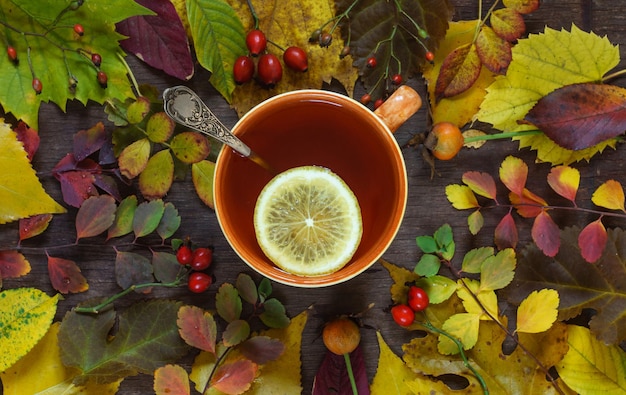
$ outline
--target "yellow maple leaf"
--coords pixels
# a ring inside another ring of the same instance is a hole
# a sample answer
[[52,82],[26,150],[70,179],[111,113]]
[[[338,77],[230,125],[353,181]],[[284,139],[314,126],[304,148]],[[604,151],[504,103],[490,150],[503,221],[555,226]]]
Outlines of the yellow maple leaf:
[[[319,88],[335,79],[342,84],[349,96],[353,94],[354,86],[358,77],[357,69],[352,66],[352,60],[350,56],[340,59],[339,55],[343,48],[340,32],[337,28],[333,34],[333,44],[326,48],[322,48],[316,43],[309,43],[309,38],[313,32],[335,16],[334,0],[278,0],[253,3],[260,22],[259,28],[264,32],[268,39],[284,48],[297,45],[306,51],[308,59],[308,71],[304,73],[284,67],[282,79],[273,89],[266,89],[255,83],[250,83],[239,86],[234,90],[232,104],[241,116],[255,105],[268,98],[277,94],[298,89]],[[238,14],[246,30],[252,30],[254,26],[250,11],[246,1],[228,0],[229,3]],[[282,59],[282,51],[272,44],[268,44],[268,51]]]
[[66,213],[66,209],[53,200],[44,190],[29,160],[21,142],[17,141],[17,134],[0,117],[0,165],[1,170],[0,179],[0,224],[40,214]]
[[65,367],[61,360],[57,336],[60,324],[58,322],[51,325],[48,331],[35,347],[9,369],[1,373],[4,395],[43,394],[60,394],[69,395],[88,394],[111,395],[116,393],[122,380],[107,384],[98,384],[90,383],[85,386],[76,386],[72,383],[74,377],[80,374],[80,370]]
[[[619,63],[619,48],[610,43],[606,37],[602,38],[592,33],[587,33],[572,25],[571,31],[546,28],[542,34],[531,35],[526,39],[521,39],[513,48],[512,60],[505,76],[497,77],[494,83],[488,87],[486,96],[474,118],[491,124],[497,129],[508,132],[517,132],[536,129],[533,125],[519,123],[538,100],[557,89],[570,84],[601,81],[603,76]],[[537,158],[541,161],[549,162],[553,164],[567,164],[582,160],[589,160],[592,156],[608,147],[615,147],[616,139],[611,139],[586,149],[574,151],[560,147],[542,133],[512,138],[519,141],[520,148],[529,147],[537,151]]]
[[549,329],[557,319],[558,312],[559,298],[558,291],[551,289],[541,289],[543,290],[533,292],[523,300],[518,308],[517,313],[516,332],[537,333],[545,331]]
[[486,93],[486,89],[494,80],[495,75],[483,66],[478,78],[470,89],[454,97],[441,99],[438,103],[435,99],[435,91],[436,83],[444,58],[453,50],[463,45],[471,43],[474,37],[479,20],[450,22],[445,38],[440,42],[432,66],[425,67],[423,74],[428,85],[428,91],[430,100],[433,123],[444,121],[451,122],[461,127],[469,122],[477,111]]

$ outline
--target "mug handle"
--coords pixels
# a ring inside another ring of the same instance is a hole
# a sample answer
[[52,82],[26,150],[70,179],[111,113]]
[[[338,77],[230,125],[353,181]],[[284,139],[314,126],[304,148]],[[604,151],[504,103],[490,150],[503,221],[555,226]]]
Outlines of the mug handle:
[[418,111],[422,104],[422,100],[418,93],[412,88],[406,85],[402,85],[378,108],[374,112],[387,126],[392,133],[394,132],[414,114]]

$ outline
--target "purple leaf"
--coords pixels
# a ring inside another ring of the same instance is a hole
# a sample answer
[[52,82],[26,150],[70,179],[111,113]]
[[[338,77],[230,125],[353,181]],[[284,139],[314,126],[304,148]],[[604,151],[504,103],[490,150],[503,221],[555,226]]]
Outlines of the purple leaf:
[[173,4],[167,0],[136,0],[139,4],[154,11],[157,15],[147,16],[134,16],[120,22],[116,26],[118,32],[130,38],[120,42],[121,47],[134,54],[148,64],[182,80],[189,80],[194,72],[193,60],[186,32]]
[[103,122],[99,122],[91,128],[86,130],[81,130],[76,133],[73,138],[73,151],[75,159],[79,162],[85,159],[93,153],[101,149],[106,139],[106,135]]
[[[328,350],[316,375],[313,386],[312,395],[352,395],[353,393],[348,374],[345,360],[343,355],[336,355]],[[360,345],[350,355],[350,359],[357,388],[359,395],[370,395],[369,384],[364,359]]]

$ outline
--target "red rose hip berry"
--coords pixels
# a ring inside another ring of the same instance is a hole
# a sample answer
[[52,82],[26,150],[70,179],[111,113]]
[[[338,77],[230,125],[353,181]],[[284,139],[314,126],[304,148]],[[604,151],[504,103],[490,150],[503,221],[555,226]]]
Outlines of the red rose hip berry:
[[428,307],[429,303],[429,299],[428,295],[425,290],[419,287],[415,286],[411,286],[408,293],[408,304],[411,309],[416,312],[423,311]]
[[267,44],[267,40],[265,34],[260,30],[256,29],[250,31],[246,36],[246,45],[249,51],[252,56],[257,56],[266,50]]
[[190,247],[186,245],[183,245],[177,250],[176,255],[177,261],[182,265],[187,265],[191,263],[193,257],[193,253]]
[[233,67],[233,73],[234,79],[237,84],[243,84],[248,82],[253,78],[254,72],[255,67],[254,62],[250,57],[246,56],[239,56],[235,61]]
[[308,70],[308,61],[306,52],[302,48],[295,46],[291,46],[284,51],[283,56],[283,60],[286,66],[296,71],[304,72]]
[[391,310],[392,317],[397,324],[403,327],[407,327],[411,325],[415,318],[415,312],[407,305],[403,304],[399,304],[392,307]]
[[201,293],[206,291],[211,285],[213,281],[212,277],[205,273],[201,272],[194,272],[190,274],[188,281],[188,288],[191,292],[196,293]]
[[257,66],[258,77],[260,82],[264,85],[271,88],[278,82],[282,79],[282,66],[277,56],[267,53],[260,56]]
[[201,271],[207,269],[211,265],[212,261],[212,250],[208,248],[201,247],[194,250],[192,258],[190,264],[192,268],[197,271]]

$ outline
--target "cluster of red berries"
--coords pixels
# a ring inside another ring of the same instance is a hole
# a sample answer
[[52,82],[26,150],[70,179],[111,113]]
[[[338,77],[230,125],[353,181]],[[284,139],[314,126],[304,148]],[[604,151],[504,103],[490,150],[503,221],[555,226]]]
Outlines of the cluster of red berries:
[[[243,55],[237,58],[233,66],[233,73],[234,79],[237,84],[243,84],[249,82],[254,78],[256,69],[256,78],[259,83],[266,87],[271,88],[282,79],[283,71],[282,65],[278,57],[271,53],[267,52],[267,47],[268,41],[264,33],[258,29],[253,29],[246,36],[246,45],[249,51],[249,55]],[[291,69],[300,72],[304,72],[308,70],[308,60],[306,52],[302,48],[295,46],[291,46],[284,50],[274,43],[275,46],[283,51],[283,61],[286,66]]]
[[422,288],[412,285],[409,289],[407,297],[407,304],[400,304],[394,305],[391,309],[392,317],[397,324],[403,327],[408,327],[415,321],[415,313],[425,310],[429,304],[429,298],[427,293]]
[[191,292],[198,293],[204,292],[210,287],[213,282],[213,278],[208,274],[205,271],[211,266],[213,258],[213,252],[212,248],[200,247],[193,249],[185,243],[177,249],[176,256],[178,262],[182,265],[189,266],[192,271],[188,278],[188,288]]

